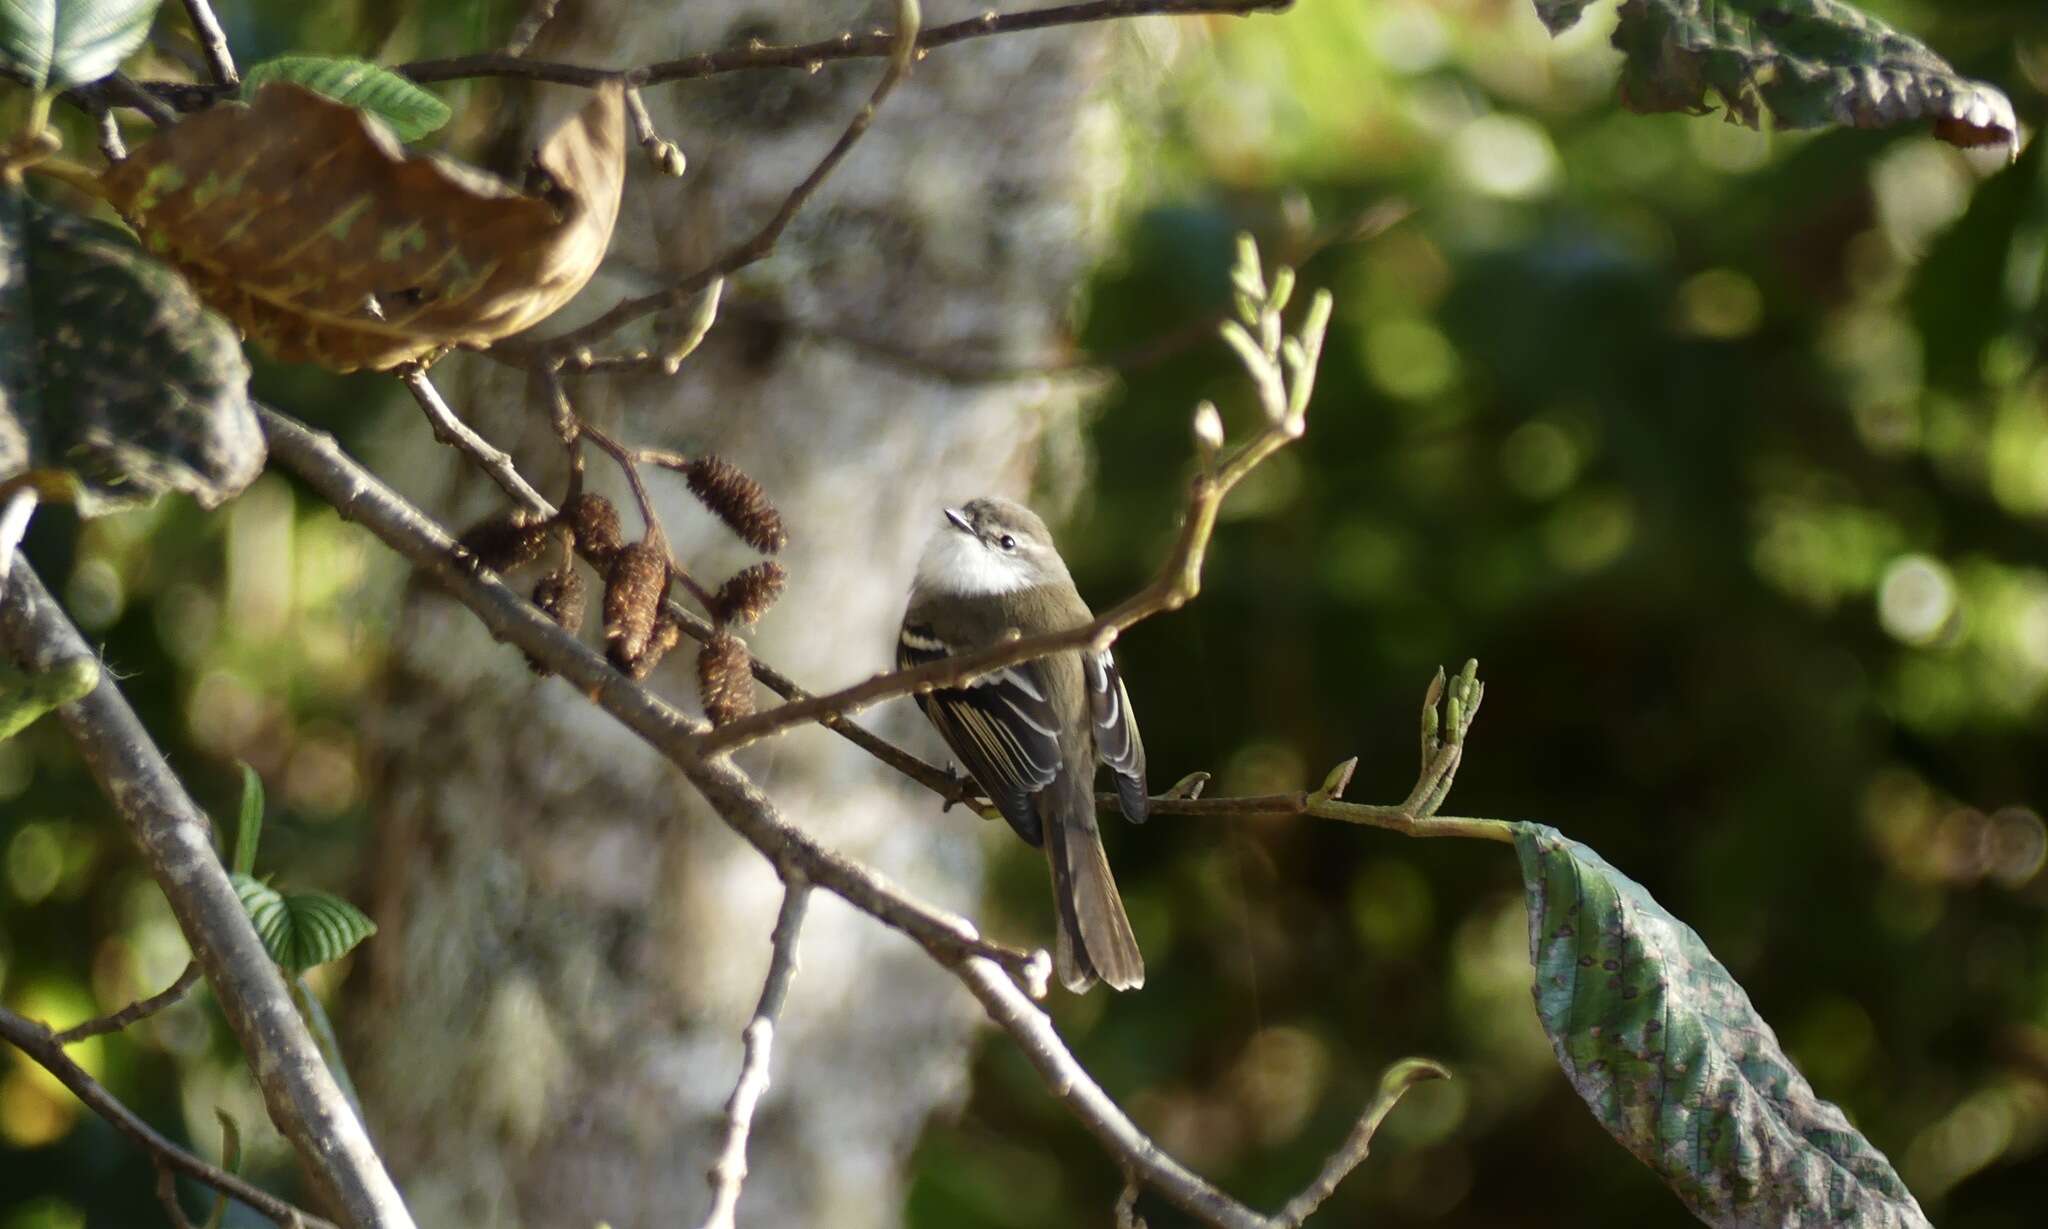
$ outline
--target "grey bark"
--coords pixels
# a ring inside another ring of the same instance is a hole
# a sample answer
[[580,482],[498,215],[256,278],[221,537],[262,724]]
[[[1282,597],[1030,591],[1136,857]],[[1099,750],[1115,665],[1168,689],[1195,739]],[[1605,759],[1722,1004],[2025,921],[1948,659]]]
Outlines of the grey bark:
[[[404,609],[392,705],[371,733],[382,751],[375,909],[383,929],[353,1015],[362,1026],[354,1060],[377,1135],[423,1225],[689,1224],[709,1203],[706,1182],[781,894],[769,867],[695,804],[678,776],[558,680],[537,680],[456,605],[420,590]],[[1093,257],[1119,170],[1113,117],[1098,88],[1109,31],[1084,27],[977,42],[930,55],[771,257],[731,289],[748,301],[914,350],[1019,364],[1059,349],[1065,313]],[[766,485],[789,525],[791,587],[752,640],[763,656],[814,688],[842,685],[886,667],[912,563],[943,502],[986,492],[1026,495],[1045,448],[1072,431],[1067,394],[1047,383],[946,384],[854,347],[811,341],[733,311],[675,379],[591,377],[571,384],[584,413],[635,444],[721,452]],[[977,1006],[909,942],[821,895],[814,903],[751,1144],[743,1223],[895,1225],[908,1155],[930,1113],[962,1098]],[[680,184],[634,169],[609,272],[548,333],[705,261],[765,219],[867,96],[881,65],[862,62],[806,73],[747,73],[648,92],[655,119],[691,160]],[[908,787],[829,734],[810,730],[740,757],[795,822],[939,904],[971,909],[981,890],[980,823]],[[780,41],[887,23],[887,6],[795,0],[654,5],[582,0],[548,28],[534,54],[623,65],[756,37]],[[508,374],[474,362],[435,372],[457,410],[518,456],[524,471],[557,498],[563,474],[542,413]],[[486,482],[429,447],[423,423],[398,420],[380,470],[457,523],[499,506]],[[713,583],[753,557],[681,490],[656,474],[657,496],[678,556]],[[904,704],[873,716],[937,757],[938,746]],[[653,676],[668,694],[692,698],[689,643]],[[928,23],[971,16],[977,5],[928,0]],[[593,475],[638,525],[616,475],[593,463]]]

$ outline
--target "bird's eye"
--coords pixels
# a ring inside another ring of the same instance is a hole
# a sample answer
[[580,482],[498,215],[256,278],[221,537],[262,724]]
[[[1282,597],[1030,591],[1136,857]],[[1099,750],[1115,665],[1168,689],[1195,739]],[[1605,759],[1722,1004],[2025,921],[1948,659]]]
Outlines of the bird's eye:
[[1016,540],[1012,535],[1004,534],[999,539],[998,545],[1005,551],[1014,551],[1017,544]]

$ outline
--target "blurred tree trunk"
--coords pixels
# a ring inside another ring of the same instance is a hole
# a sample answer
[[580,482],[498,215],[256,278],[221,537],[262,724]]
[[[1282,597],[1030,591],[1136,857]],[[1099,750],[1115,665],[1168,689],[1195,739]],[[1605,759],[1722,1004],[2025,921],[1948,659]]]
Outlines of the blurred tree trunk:
[[[539,680],[452,602],[416,590],[404,608],[390,712],[373,733],[383,756],[376,897],[384,934],[353,1016],[355,1065],[375,1129],[423,1224],[567,1226],[682,1224],[708,1206],[707,1171],[762,971],[780,889],[768,867],[697,805],[683,782],[559,680]],[[753,639],[762,655],[815,688],[843,684],[887,665],[911,564],[943,501],[986,491],[1024,492],[1051,433],[1071,431],[1070,403],[1043,382],[947,383],[858,347],[763,322],[773,316],[825,323],[898,348],[993,364],[1025,362],[1060,348],[1063,316],[1088,268],[1119,173],[1113,120],[1097,89],[1109,33],[1085,27],[971,43],[930,56],[766,262],[744,274],[718,330],[676,378],[582,378],[571,385],[584,413],[634,443],[721,452],[759,479],[778,502],[790,530],[790,590]],[[896,1224],[907,1156],[929,1114],[963,1096],[974,1004],[905,940],[824,897],[814,902],[753,1142],[742,1216],[753,1224]],[[680,183],[633,167],[609,273],[564,321],[698,265],[763,222],[864,101],[881,68],[872,60],[804,72],[750,72],[648,91],[656,121],[690,158]],[[831,734],[810,730],[743,757],[796,821],[927,898],[971,908],[982,878],[977,823],[890,777]],[[759,38],[787,42],[886,22],[887,6],[802,0],[569,3],[533,54],[621,65]],[[482,362],[453,360],[435,374],[460,411],[517,454],[525,471],[559,498],[561,458],[517,377]],[[387,473],[458,524],[497,508],[496,492],[406,419],[394,424]],[[680,487],[657,473],[657,496],[679,557],[714,582],[751,559]],[[688,641],[650,680],[658,690],[691,701],[694,657]],[[928,25],[972,15],[978,3],[927,2]],[[638,523],[615,472],[595,464],[592,478]],[[915,717],[903,706],[869,717],[909,734]],[[542,120],[574,99],[545,97]]]

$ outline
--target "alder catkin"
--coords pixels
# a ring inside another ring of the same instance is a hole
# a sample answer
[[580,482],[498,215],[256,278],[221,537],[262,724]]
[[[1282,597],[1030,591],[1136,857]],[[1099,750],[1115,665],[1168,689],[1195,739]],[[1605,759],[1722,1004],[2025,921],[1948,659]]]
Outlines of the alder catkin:
[[642,654],[626,672],[635,680],[644,679],[664,657],[679,643],[682,634],[680,626],[664,612],[659,615],[646,647]]
[[[571,635],[579,634],[585,618],[587,602],[584,581],[571,562],[565,563],[560,569],[544,574],[536,584],[532,597],[534,605]],[[541,661],[529,655],[526,661],[534,673],[544,676],[552,673]]]
[[552,526],[546,521],[530,518],[525,513],[516,512],[491,517],[472,526],[459,537],[458,544],[481,564],[493,571],[504,573],[539,558],[548,543]]
[[787,540],[779,514],[761,486],[732,463],[715,454],[691,459],[684,471],[689,488],[705,506],[722,520],[743,540],[764,554],[775,554],[786,544]]
[[647,651],[658,619],[659,608],[667,589],[667,565],[662,552],[644,541],[626,545],[617,552],[609,569],[603,602],[608,657],[621,669],[631,674]]
[[752,625],[775,603],[784,588],[787,573],[780,565],[772,561],[764,561],[750,566],[729,578],[713,596],[710,612],[719,623],[731,622]]
[[743,642],[733,634],[722,632],[705,643],[699,653],[697,664],[700,696],[705,712],[714,727],[723,726],[753,713],[753,696],[749,654]]
[[614,504],[604,496],[589,492],[583,492],[566,502],[557,517],[573,534],[577,548],[600,569],[608,568],[613,558],[623,545],[623,535],[620,516]]

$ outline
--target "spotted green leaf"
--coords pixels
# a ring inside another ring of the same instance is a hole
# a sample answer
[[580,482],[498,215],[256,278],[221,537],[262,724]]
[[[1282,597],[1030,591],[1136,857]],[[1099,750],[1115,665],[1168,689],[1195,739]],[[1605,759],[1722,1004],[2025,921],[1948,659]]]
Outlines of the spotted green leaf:
[[107,77],[145,40],[160,0],[0,0],[0,64],[23,76],[32,90],[63,89]]
[[443,126],[450,117],[450,108],[436,96],[408,80],[367,61],[352,58],[305,55],[288,55],[256,64],[247,70],[243,80],[242,97],[249,100],[266,81],[281,80],[293,82],[342,104],[373,114],[387,122],[402,141],[413,141]]
[[1590,849],[1542,825],[1520,824],[1515,835],[1528,901],[1536,1007],[1564,1072],[1604,1128],[1662,1178],[1702,1222],[1722,1228],[1855,1225],[1863,1229],[1929,1229],[1929,1221],[1884,1156],[1855,1130],[1836,1106],[1816,1096],[1740,986],[1695,933]]
[[[1996,145],[2015,151],[2018,129],[2012,104],[1996,87],[1963,77],[1927,46],[1839,0],[1623,0],[1613,42],[1625,55],[1621,84],[1622,100],[1634,110],[1706,112],[1709,94],[1718,97],[1730,116],[1756,128],[1764,110],[1784,129],[1832,125],[1879,128],[1932,119],[1936,136],[1961,146]],[[1590,0],[1533,0],[1539,16],[1554,34],[1576,25]]]
[[166,490],[184,491],[211,507],[236,493],[261,471],[266,449],[247,394],[249,369],[232,327],[202,306],[181,276],[149,258],[115,228],[43,205],[18,191],[0,191],[0,481],[22,474],[62,477],[38,485],[63,488],[88,516],[148,501]]
[[284,893],[248,875],[236,873],[231,877],[238,895],[273,961],[294,974],[339,959],[376,931],[376,925],[357,907],[338,897],[322,892]]

